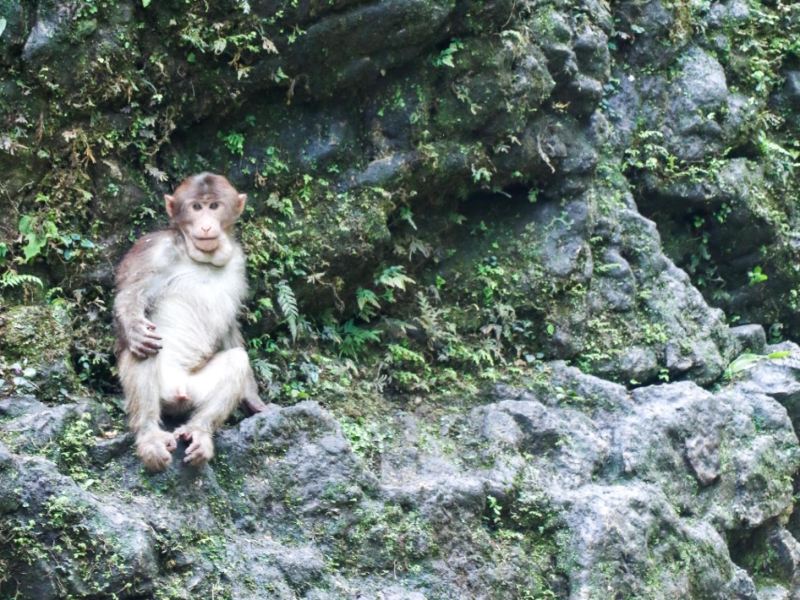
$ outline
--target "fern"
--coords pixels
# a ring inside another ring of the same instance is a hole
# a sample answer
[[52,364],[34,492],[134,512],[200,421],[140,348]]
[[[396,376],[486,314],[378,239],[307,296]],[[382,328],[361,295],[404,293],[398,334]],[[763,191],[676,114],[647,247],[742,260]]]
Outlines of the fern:
[[410,367],[424,367],[426,363],[425,357],[421,354],[406,347],[398,344],[388,344],[388,351],[389,361],[393,364],[404,364]]
[[412,210],[408,207],[402,207],[400,210],[400,219],[406,221],[414,230],[418,229],[416,224],[413,219],[413,214]]
[[404,273],[404,266],[390,266],[385,269],[376,277],[375,281],[376,285],[382,285],[388,288],[396,288],[404,291],[406,284],[413,284],[416,282]]
[[418,292],[417,297],[417,301],[420,313],[416,320],[428,340],[428,348],[433,349],[450,344],[458,339],[458,335],[454,324],[446,321],[446,314],[444,310],[433,306],[427,296],[422,292]]
[[340,351],[341,355],[347,356],[356,359],[367,343],[372,342],[379,342],[381,333],[379,330],[363,328],[355,324],[351,318],[341,328],[341,336]]
[[378,297],[372,290],[361,288],[359,288],[356,293],[357,304],[361,316],[368,319],[375,315],[377,311],[381,308]]
[[300,320],[299,310],[298,310],[296,298],[292,289],[289,285],[286,280],[280,280],[276,287],[277,301],[282,313],[286,319],[293,341],[297,339],[298,327]]
[[273,374],[280,370],[277,366],[270,363],[264,359],[259,358],[252,361],[252,365],[253,369],[260,378],[268,384],[272,383],[274,379]]
[[45,287],[41,279],[33,275],[27,274],[20,274],[13,270],[6,270],[0,278],[0,288],[15,288],[26,284],[29,285],[37,285],[42,288]]
[[408,247],[408,259],[411,260],[412,256],[416,253],[421,254],[425,258],[429,258],[433,251],[433,249],[431,245],[415,237],[412,237]]

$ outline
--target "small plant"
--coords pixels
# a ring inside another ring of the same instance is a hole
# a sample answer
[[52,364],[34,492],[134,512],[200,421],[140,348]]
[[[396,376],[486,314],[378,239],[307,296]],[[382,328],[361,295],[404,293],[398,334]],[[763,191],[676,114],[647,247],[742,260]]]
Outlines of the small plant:
[[473,182],[478,183],[482,181],[488,184],[492,178],[492,172],[485,167],[477,167],[473,164],[471,167],[472,178]]
[[92,417],[90,413],[84,413],[67,426],[58,441],[58,462],[62,469],[76,481],[86,485],[90,483],[89,476],[87,469],[89,461],[89,449],[95,445],[95,437],[91,425]]
[[356,359],[370,342],[379,342],[381,333],[379,330],[362,327],[358,327],[351,318],[343,325],[338,333],[338,338],[337,342],[339,346],[341,355]]
[[500,528],[502,525],[502,514],[503,508],[500,502],[494,496],[488,495],[486,499],[486,510],[484,518],[486,519],[493,528]]
[[385,443],[388,439],[388,435],[385,429],[375,422],[365,422],[363,418],[351,419],[353,418],[344,418],[340,420],[343,433],[348,440],[353,451],[360,456],[370,461],[374,460],[383,454]]
[[280,280],[276,286],[276,292],[278,305],[285,318],[291,334],[293,341],[296,340],[298,333],[298,326],[300,322],[300,316],[295,295],[292,289],[285,280]]
[[242,157],[244,153],[245,138],[244,134],[232,131],[226,134],[218,133],[218,137],[222,140],[224,144],[231,154]]
[[404,273],[404,266],[390,266],[385,269],[375,277],[375,284],[385,286],[383,287],[399,289],[404,291],[407,284],[413,284],[416,282]]
[[279,150],[274,146],[268,146],[264,153],[264,163],[261,172],[261,176],[266,178],[289,172],[289,165],[281,159]]
[[33,275],[27,274],[21,274],[12,269],[9,269],[0,276],[0,288],[16,288],[24,285],[37,286],[43,289],[44,285],[41,279]]
[[762,283],[768,280],[768,276],[762,271],[762,267],[757,265],[752,270],[748,272],[749,285],[753,286],[757,284]]
[[359,316],[365,320],[368,320],[377,314],[381,307],[378,297],[372,290],[361,288],[359,288],[356,293],[356,298],[359,311]]
[[453,59],[457,52],[458,52],[464,48],[464,44],[459,39],[455,38],[451,42],[448,47],[442,50],[437,57],[433,58],[433,65],[436,67],[445,67],[454,68],[455,66]]
[[20,219],[18,227],[19,231],[26,243],[23,249],[24,259],[25,263],[29,262],[36,257],[41,254],[46,245],[50,240],[58,238],[58,227],[52,220],[48,219],[40,221],[38,217],[27,215],[23,215]]
[[749,353],[742,354],[732,361],[723,373],[724,379],[731,379],[736,375],[753,367],[760,362],[766,360],[777,360],[789,357],[790,351],[778,351],[764,355]]

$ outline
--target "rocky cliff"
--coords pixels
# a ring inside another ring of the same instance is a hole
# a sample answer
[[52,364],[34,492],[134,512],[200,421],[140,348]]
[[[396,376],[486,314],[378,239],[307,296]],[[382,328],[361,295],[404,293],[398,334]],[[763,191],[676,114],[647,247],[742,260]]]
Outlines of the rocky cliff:
[[[800,286],[797,202],[800,116],[800,5],[779,0],[288,0],[199,2],[0,0],[0,292],[0,598],[366,598],[774,599],[800,596],[800,517],[794,513],[800,410]],[[247,253],[251,298],[242,320],[268,412],[246,419],[239,415],[218,434],[216,460],[199,471],[176,464],[162,475],[147,475],[133,456],[115,376],[110,323],[113,266],[137,234],[165,225],[161,197],[189,172],[220,171],[251,197],[239,231]]]

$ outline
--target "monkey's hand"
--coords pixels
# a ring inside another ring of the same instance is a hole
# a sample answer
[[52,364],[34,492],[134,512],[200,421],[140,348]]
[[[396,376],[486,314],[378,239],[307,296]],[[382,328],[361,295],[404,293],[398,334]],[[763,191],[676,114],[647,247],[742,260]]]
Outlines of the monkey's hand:
[[156,331],[156,325],[144,317],[135,320],[129,328],[127,332],[127,341],[129,350],[138,358],[144,359],[155,354],[162,348],[161,343],[161,338]]
[[177,445],[176,441],[172,434],[159,429],[143,433],[138,436],[136,443],[137,453],[149,471],[162,471],[168,466],[171,461],[171,452],[174,451]]
[[180,438],[189,443],[185,453],[184,462],[196,466],[201,466],[210,460],[214,454],[214,448],[212,436],[208,430],[192,427],[188,424],[175,430],[173,434],[176,438]]

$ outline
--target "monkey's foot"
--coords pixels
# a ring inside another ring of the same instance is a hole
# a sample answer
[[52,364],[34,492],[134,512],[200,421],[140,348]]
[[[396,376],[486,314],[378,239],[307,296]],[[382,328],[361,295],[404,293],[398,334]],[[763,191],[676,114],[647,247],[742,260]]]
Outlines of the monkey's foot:
[[189,443],[185,453],[184,462],[196,466],[201,466],[210,460],[214,454],[214,447],[211,433],[207,430],[195,427],[188,424],[175,430],[173,434],[176,438],[180,438]]
[[266,411],[267,407],[265,403],[257,396],[251,396],[249,397],[245,397],[242,401],[242,403],[251,415]]
[[176,440],[170,433],[160,430],[156,430],[138,436],[136,442],[137,453],[148,470],[153,471],[162,471],[168,466],[171,461],[171,453],[177,446]]

